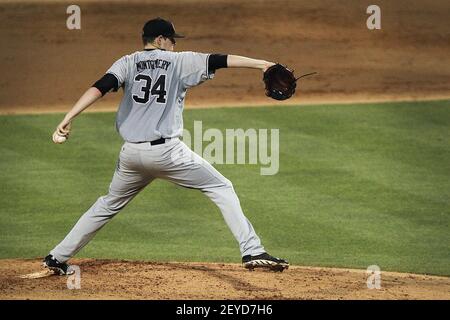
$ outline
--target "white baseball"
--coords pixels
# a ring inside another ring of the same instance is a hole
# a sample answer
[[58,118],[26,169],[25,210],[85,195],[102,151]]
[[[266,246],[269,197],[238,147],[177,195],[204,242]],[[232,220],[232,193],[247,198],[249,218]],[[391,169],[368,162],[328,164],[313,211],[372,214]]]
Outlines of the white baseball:
[[53,142],[57,144],[59,144],[64,143],[67,139],[67,137],[65,136],[59,135],[56,131],[53,135]]

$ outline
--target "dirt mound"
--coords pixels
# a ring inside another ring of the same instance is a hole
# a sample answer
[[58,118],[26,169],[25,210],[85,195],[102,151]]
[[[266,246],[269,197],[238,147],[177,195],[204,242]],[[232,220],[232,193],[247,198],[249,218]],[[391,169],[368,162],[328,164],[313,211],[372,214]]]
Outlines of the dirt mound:
[[[205,52],[237,54],[281,62],[295,69],[298,74],[316,71],[320,74],[300,82],[298,92],[290,102],[322,102],[424,99],[450,97],[450,37],[448,20],[449,2],[445,0],[425,1],[420,0],[376,1],[382,11],[382,30],[371,31],[366,28],[368,2],[282,0],[278,1],[204,0],[175,0],[163,3],[138,1],[81,1],[81,30],[67,30],[66,25],[68,1],[34,1],[27,3],[0,0],[0,63],[3,76],[0,82],[0,113],[30,112],[67,110],[89,86],[93,84],[120,56],[141,49],[140,31],[145,21],[156,15],[169,18],[175,23],[177,30],[187,35],[175,48],[179,51],[189,50]],[[189,92],[186,102],[187,106],[203,106],[261,104],[285,104],[264,96],[262,76],[258,70],[218,70],[215,79]],[[94,106],[93,110],[116,110],[121,94],[109,94]]]
[[450,279],[445,277],[382,272],[381,277],[381,289],[367,289],[367,276],[364,270],[331,269],[294,266],[282,273],[277,273],[259,270],[249,272],[237,264],[201,263],[163,263],[82,259],[73,259],[72,264],[80,267],[80,289],[68,290],[67,283],[77,284],[72,278],[51,275],[35,279],[25,279],[20,276],[42,271],[41,260],[0,260],[0,299],[174,299],[450,299]]

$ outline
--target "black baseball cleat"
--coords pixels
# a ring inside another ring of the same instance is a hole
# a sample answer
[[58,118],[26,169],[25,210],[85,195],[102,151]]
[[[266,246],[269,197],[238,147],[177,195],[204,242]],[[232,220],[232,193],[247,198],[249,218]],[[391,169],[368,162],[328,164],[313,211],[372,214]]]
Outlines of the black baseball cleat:
[[278,258],[272,256],[267,253],[263,253],[256,256],[247,255],[242,258],[242,262],[245,268],[251,270],[251,271],[256,268],[265,268],[273,271],[277,271],[281,272],[286,269],[288,269],[289,265],[288,261]]
[[69,264],[60,262],[55,258],[51,255],[50,254],[44,258],[43,262],[43,266],[51,270],[56,274],[61,275],[69,275],[74,273],[74,271],[70,266]]

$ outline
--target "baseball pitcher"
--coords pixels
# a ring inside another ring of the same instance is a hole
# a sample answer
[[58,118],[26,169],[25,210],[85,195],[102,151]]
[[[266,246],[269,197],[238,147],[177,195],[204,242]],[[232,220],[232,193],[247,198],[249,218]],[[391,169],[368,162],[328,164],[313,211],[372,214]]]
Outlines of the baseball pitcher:
[[154,180],[158,178],[167,180],[181,186],[200,190],[218,206],[227,224],[238,243],[244,267],[251,270],[258,267],[281,271],[289,267],[288,261],[271,256],[267,253],[249,220],[245,217],[232,184],[210,164],[191,150],[179,139],[183,130],[183,121],[182,114],[187,90],[213,77],[216,69],[235,67],[260,69],[264,72],[275,63],[232,55],[208,54],[193,52],[174,52],[175,39],[184,37],[175,32],[172,22],[159,18],[148,21],[143,28],[142,37],[144,46],[143,50],[121,57],[107,70],[106,74],[84,93],[58,126],[53,136],[54,143],[62,143],[68,137],[73,119],[108,92],[122,88],[124,93],[116,118],[116,127],[124,142],[120,152],[118,163],[107,195],[101,196],[79,220],[63,240],[50,253],[44,260],[44,266],[61,275],[72,273],[67,261],[85,246],[103,226],[125,207],[136,195]]

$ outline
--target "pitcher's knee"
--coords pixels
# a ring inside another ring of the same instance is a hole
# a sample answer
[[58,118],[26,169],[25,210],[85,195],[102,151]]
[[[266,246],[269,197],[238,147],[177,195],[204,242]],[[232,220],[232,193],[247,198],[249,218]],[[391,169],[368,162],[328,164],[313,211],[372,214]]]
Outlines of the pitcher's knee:
[[223,187],[229,188],[233,188],[233,184],[232,183],[229,179],[225,178],[224,178],[222,182],[223,183]]
[[223,178],[218,184],[208,189],[212,190],[229,189],[230,189],[234,190],[233,185],[231,181],[225,178]]
[[119,198],[112,198],[108,195],[99,198],[98,201],[102,211],[106,214],[112,215],[113,216],[120,212],[125,206],[127,204]]

